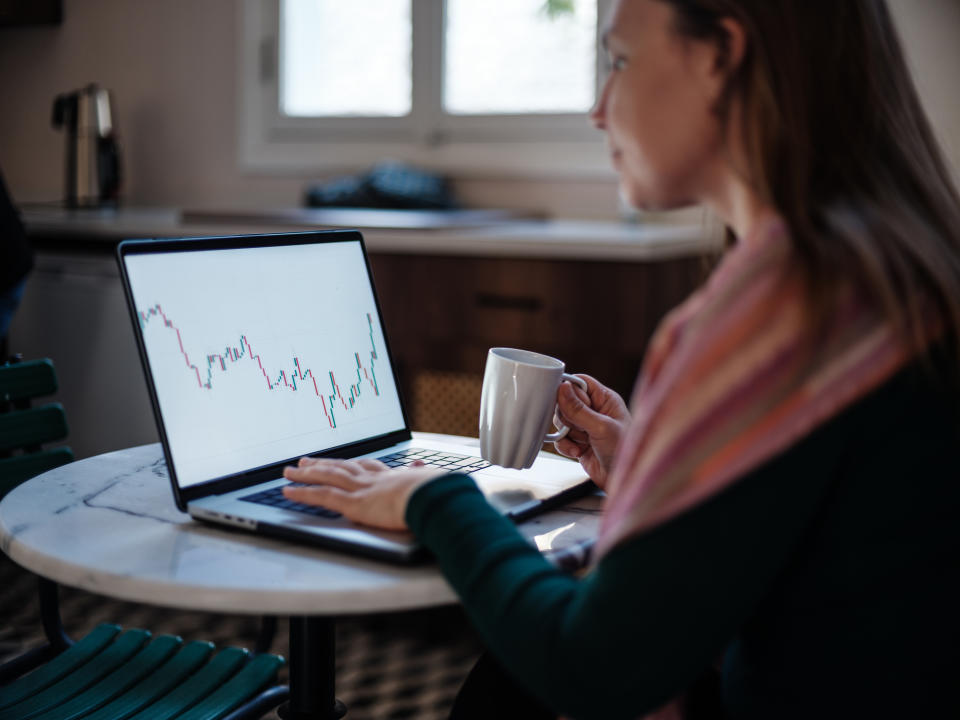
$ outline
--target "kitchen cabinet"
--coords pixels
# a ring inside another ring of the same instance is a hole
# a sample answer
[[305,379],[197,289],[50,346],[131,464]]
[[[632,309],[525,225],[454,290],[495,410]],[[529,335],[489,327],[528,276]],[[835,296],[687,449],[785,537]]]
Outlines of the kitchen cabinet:
[[[628,398],[648,341],[661,317],[691,292],[704,276],[705,264],[700,258],[680,258],[651,262],[590,262],[538,259],[471,258],[372,253],[371,262],[385,323],[405,395],[413,400],[414,422],[427,431],[460,430],[475,435],[480,385],[488,348],[496,346],[519,347],[554,356],[566,362],[568,371],[590,374]],[[419,407],[417,401],[430,392],[417,383],[420,373],[431,372],[438,383],[443,381],[444,372],[463,397],[472,381],[472,397],[459,398],[460,411]],[[436,427],[442,418],[447,428]]]
[[59,389],[55,397],[65,408],[69,427],[68,443],[79,458],[108,451],[157,441],[158,437],[116,262],[111,255],[83,255],[40,252],[27,284],[23,299],[10,330],[10,351],[22,354],[25,359],[51,357],[58,375]]

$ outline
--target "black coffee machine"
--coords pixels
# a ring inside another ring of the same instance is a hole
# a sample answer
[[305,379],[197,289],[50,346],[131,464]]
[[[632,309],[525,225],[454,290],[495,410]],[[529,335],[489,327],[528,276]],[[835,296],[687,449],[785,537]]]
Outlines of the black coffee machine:
[[68,208],[97,207],[117,204],[121,179],[119,149],[117,143],[110,92],[93,83],[79,90],[59,95],[54,100],[52,121],[55,128],[63,128],[66,134],[65,181],[64,201]]

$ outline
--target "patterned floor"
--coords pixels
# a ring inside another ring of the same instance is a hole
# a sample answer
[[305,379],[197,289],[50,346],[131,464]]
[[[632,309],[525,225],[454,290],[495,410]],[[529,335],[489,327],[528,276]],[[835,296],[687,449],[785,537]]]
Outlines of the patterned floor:
[[[337,624],[337,697],[347,705],[349,720],[416,718],[426,720],[445,718],[460,683],[480,653],[480,644],[459,608],[447,608],[346,620]],[[258,630],[258,618],[180,611],[121,602],[64,587],[61,591],[61,608],[65,627],[73,637],[80,637],[100,622],[112,622],[127,627],[142,627],[156,634],[167,633],[180,635],[186,640],[203,639],[222,645],[253,646]],[[37,606],[36,579],[0,553],[0,663],[42,642]],[[288,639],[286,623],[281,620],[271,651],[285,656]]]

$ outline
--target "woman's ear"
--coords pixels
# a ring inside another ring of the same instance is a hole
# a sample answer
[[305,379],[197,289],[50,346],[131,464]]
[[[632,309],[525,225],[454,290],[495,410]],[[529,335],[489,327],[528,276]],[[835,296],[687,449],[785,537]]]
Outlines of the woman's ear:
[[728,16],[719,19],[716,31],[708,37],[696,40],[687,44],[688,58],[692,59],[692,68],[705,93],[716,102],[728,92],[730,80],[737,72],[743,63],[747,52],[748,37],[744,27],[738,20]]
[[719,20],[721,33],[718,42],[715,70],[728,77],[734,74],[743,63],[747,48],[747,39],[745,30],[741,23],[731,17],[724,17]]
[[731,79],[737,72],[743,63],[747,50],[747,37],[743,24],[730,17],[724,17],[718,21],[717,32],[709,38],[696,41],[696,73],[706,95],[712,103],[722,103],[729,92]]

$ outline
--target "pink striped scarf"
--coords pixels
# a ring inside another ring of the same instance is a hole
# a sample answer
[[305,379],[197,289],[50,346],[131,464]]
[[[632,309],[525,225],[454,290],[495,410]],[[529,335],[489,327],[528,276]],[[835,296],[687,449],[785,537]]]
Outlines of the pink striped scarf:
[[[633,419],[615,460],[595,554],[598,558],[617,544],[674,517],[718,493],[884,382],[909,361],[911,354],[890,323],[851,286],[841,290],[826,326],[817,337],[808,330],[802,277],[783,221],[768,217],[745,242],[730,250],[704,287],[666,317],[651,342],[631,404]],[[672,701],[645,720],[680,720],[683,716],[681,704]]]
[[598,557],[623,540],[659,524],[713,496],[881,384],[905,364],[911,355],[881,311],[868,305],[852,286],[842,289],[824,332],[815,338],[807,328],[802,278],[783,222],[775,217],[762,221],[748,239],[730,250],[704,287],[666,317],[653,338],[631,404],[633,419],[616,457],[596,551]]

